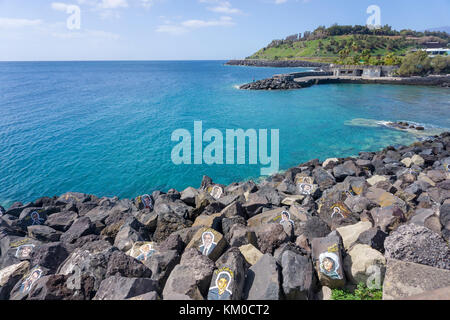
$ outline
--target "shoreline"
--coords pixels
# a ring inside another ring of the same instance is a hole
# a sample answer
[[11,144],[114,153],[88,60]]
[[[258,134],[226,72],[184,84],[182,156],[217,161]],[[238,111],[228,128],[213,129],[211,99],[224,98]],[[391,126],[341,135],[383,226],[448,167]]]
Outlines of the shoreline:
[[[332,289],[353,290],[356,285],[367,280],[370,273],[367,268],[374,265],[382,271],[383,299],[399,299],[434,290],[450,287],[450,215],[450,131],[407,146],[387,147],[377,152],[362,152],[356,157],[311,160],[264,179],[257,184],[253,180],[222,185],[205,176],[199,188],[189,187],[182,191],[172,189],[165,193],[158,191],[134,199],[100,198],[91,195],[69,192],[58,197],[44,197],[27,204],[16,203],[0,217],[0,242],[1,246],[0,273],[5,284],[0,291],[0,299],[23,300],[44,300],[51,297],[66,300],[187,299],[204,300],[214,287],[217,272],[227,270],[238,276],[230,284],[230,299],[235,300],[276,300],[295,299],[328,300]],[[322,257],[326,253],[334,262],[333,274],[321,269]],[[212,235],[215,246],[207,252],[199,250],[206,234]],[[306,277],[304,285],[297,285],[295,279],[300,274]],[[76,265],[83,269],[83,274],[72,274]],[[142,258],[146,248],[152,248],[151,255]],[[256,277],[250,283],[246,279],[250,272]],[[78,280],[78,288],[69,284]],[[270,277],[279,272],[283,277]],[[57,281],[62,287],[51,285]],[[28,283],[27,291],[21,288]],[[37,279],[30,280],[33,273]]]

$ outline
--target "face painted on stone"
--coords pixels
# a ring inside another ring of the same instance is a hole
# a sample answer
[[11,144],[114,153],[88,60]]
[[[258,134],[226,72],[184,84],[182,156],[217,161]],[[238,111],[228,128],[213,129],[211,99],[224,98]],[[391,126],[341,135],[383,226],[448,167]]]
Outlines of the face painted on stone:
[[312,189],[311,185],[307,184],[303,184],[302,187],[303,194],[305,194],[309,195],[311,193]]
[[334,217],[339,217],[339,216],[343,218],[343,216],[341,212],[341,209],[338,207],[334,207],[333,210],[332,217],[331,215],[332,219]]
[[450,172],[450,164],[446,163],[444,165],[444,169],[448,172]]
[[36,269],[32,271],[28,278],[25,279],[22,284],[20,290],[23,292],[29,292],[32,286],[42,275],[42,270],[40,269]]
[[44,219],[42,219],[37,211],[35,211],[31,213],[32,225],[40,225]]
[[201,252],[205,255],[209,255],[215,248],[216,247],[216,243],[214,243],[214,238],[215,238],[213,233],[208,231],[209,232],[204,232],[202,235],[202,244],[199,248]]
[[33,272],[31,276],[31,280],[33,281],[37,280],[40,276],[40,272],[36,270],[36,271]]
[[148,195],[143,195],[141,198],[141,199],[143,203],[145,208],[148,209],[152,209],[153,207],[153,202],[150,196]]
[[331,272],[334,268],[334,264],[335,265],[333,261],[329,258],[325,258],[322,263],[324,268],[327,272]]
[[213,236],[212,238],[211,234],[208,233],[204,235],[203,239],[204,245],[208,246],[209,245],[212,243],[213,239]]
[[341,279],[342,277],[338,274],[339,264],[339,260],[338,256],[334,253],[328,252],[324,252],[319,256],[320,270],[321,273],[333,279]]
[[211,287],[209,290],[208,295],[208,300],[230,300],[232,295],[232,292],[228,289],[231,283],[232,279],[232,277],[230,273],[226,271],[221,271],[218,275],[215,282],[215,287]]
[[221,187],[219,186],[214,186],[211,191],[210,194],[214,199],[219,199],[222,195],[223,191]]
[[223,294],[227,288],[228,287],[228,283],[229,281],[227,277],[223,277],[218,280],[217,285],[219,289],[219,294]]
[[25,259],[30,257],[30,255],[34,247],[34,245],[32,244],[28,245],[23,245],[18,248],[16,253],[16,257],[19,258]]

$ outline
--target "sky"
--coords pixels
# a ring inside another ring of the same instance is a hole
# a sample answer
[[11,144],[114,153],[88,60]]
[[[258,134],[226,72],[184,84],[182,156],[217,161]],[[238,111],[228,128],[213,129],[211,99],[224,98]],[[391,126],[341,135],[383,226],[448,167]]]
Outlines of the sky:
[[404,0],[179,0],[0,0],[0,61],[108,60],[215,60],[238,59],[249,56],[275,39],[282,39],[289,35],[315,29],[319,25],[329,26],[335,23],[350,25],[365,25],[369,16],[366,9],[371,5],[376,5],[381,9],[381,25],[389,24],[396,29],[407,29],[423,30],[450,25],[450,0],[430,0],[426,1]]

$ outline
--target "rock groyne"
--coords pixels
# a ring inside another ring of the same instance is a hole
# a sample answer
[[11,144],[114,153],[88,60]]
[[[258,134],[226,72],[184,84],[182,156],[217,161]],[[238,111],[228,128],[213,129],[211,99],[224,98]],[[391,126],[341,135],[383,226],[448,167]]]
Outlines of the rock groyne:
[[0,213],[0,300],[100,300],[213,299],[230,300],[329,299],[331,290],[337,288],[353,288],[358,284],[374,280],[383,290],[383,299],[399,299],[438,289],[434,296],[448,296],[450,282],[450,132],[438,136],[398,148],[388,147],[378,152],[363,152],[357,157],[309,161],[257,183],[250,181],[225,185],[215,184],[210,177],[204,177],[199,188],[188,188],[180,192],[173,189],[165,193],[158,191],[132,199],[109,198],[70,192],[60,196],[41,198],[26,204],[18,202]]
[[310,87],[314,85],[333,84],[379,84],[402,85],[434,86],[447,88],[450,87],[450,75],[443,75],[441,76],[411,77],[383,77],[375,78],[353,77],[319,76],[315,76],[299,77],[294,79],[287,77],[282,78],[276,77],[255,81],[251,83],[245,84],[240,86],[240,89],[247,90],[278,90],[297,89]]

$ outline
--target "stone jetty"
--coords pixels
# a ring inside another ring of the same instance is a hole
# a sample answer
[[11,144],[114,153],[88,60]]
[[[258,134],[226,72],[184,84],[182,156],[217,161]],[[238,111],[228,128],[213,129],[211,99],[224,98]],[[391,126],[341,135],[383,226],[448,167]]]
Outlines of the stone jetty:
[[325,75],[321,72],[317,72],[316,76],[309,73],[304,74],[306,75],[299,75],[293,76],[289,74],[283,76],[277,75],[271,78],[256,81],[239,86],[241,90],[284,90],[306,88],[314,85],[335,84],[380,84],[403,85],[418,85],[427,86],[450,87],[450,75],[435,75],[423,77],[372,77],[372,78],[360,76],[341,76]]
[[450,297],[450,132],[402,147],[388,147],[378,152],[363,152],[357,157],[309,161],[256,183],[251,181],[221,185],[204,176],[199,188],[191,187],[181,191],[155,192],[132,199],[109,198],[70,192],[56,197],[44,197],[25,204],[18,202],[0,212],[0,299],[5,300],[206,300],[328,300],[333,289],[345,288],[350,290],[360,283],[369,284],[383,288],[383,299],[441,299]]

